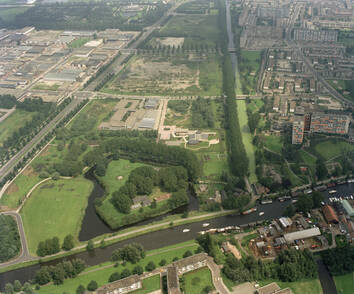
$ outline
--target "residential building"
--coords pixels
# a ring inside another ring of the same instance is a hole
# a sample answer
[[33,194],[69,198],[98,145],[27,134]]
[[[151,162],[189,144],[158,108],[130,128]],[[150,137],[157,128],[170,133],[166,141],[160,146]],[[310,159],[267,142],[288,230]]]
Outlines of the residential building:
[[311,132],[320,133],[344,134],[347,134],[349,129],[350,120],[348,116],[346,115],[329,114],[321,113],[313,113],[311,117],[311,125],[310,130]]
[[304,136],[304,125],[305,127],[304,121],[304,117],[302,116],[294,116],[294,119],[292,129],[292,144],[302,144]]
[[142,283],[139,276],[138,275],[135,275],[128,277],[114,282],[103,286],[96,290],[96,294],[123,294],[133,292],[142,288]]
[[182,292],[180,290],[179,281],[179,277],[177,272],[177,268],[173,266],[171,266],[167,268],[167,285],[168,293],[171,294],[182,294]]

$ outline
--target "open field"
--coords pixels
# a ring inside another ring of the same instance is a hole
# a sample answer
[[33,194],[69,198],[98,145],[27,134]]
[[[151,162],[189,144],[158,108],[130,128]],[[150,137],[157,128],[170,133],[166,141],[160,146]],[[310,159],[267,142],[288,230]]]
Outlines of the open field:
[[345,275],[339,276],[334,276],[334,279],[338,293],[341,294],[350,294],[353,292],[354,286],[354,273],[350,273]]
[[192,46],[194,47],[203,46],[214,48],[219,36],[218,35],[219,33],[217,21],[217,15],[179,15],[171,18],[171,20],[159,31],[159,36],[164,37],[185,37],[184,46],[188,48]]
[[53,84],[47,83],[37,83],[33,88],[33,89],[38,90],[56,91],[58,90],[61,85],[56,83],[51,83]]
[[161,278],[160,275],[154,275],[154,276],[144,279],[143,282],[142,289],[138,290],[133,292],[133,294],[147,294],[157,290],[161,289],[161,285],[160,282]]
[[26,124],[26,122],[30,121],[31,119],[36,113],[32,112],[28,112],[24,110],[20,109],[16,110],[8,117],[2,122],[0,124],[0,145],[2,145],[5,140],[9,137],[15,132]]
[[[182,258],[184,253],[188,250],[192,251],[196,250],[198,246],[193,239],[186,242],[146,252],[146,257],[136,264],[127,263],[125,266],[121,265],[115,268],[113,262],[108,262],[87,268],[81,275],[73,279],[65,280],[63,284],[58,286],[52,285],[43,286],[37,293],[42,294],[61,293],[65,292],[72,293],[73,289],[75,289],[81,284],[85,286],[93,279],[97,282],[99,287],[107,283],[111,274],[118,271],[119,272],[126,268],[132,270],[135,266],[139,265],[144,268],[150,261],[154,262],[157,267],[162,258],[166,260],[167,264],[172,263],[174,257]],[[150,281],[148,282],[152,284],[156,282]]]
[[329,139],[325,140],[317,141],[311,143],[311,146],[309,151],[324,158],[326,160],[328,160],[334,157],[339,156],[344,152],[350,151],[354,150],[354,146],[347,142],[339,139]]
[[67,234],[72,234],[76,240],[81,227],[81,222],[84,215],[87,204],[87,200],[93,187],[91,182],[81,177],[70,179],[62,179],[55,181],[51,180],[42,184],[33,192],[31,196],[26,202],[21,212],[30,252],[35,255],[36,250],[39,242],[56,236],[62,241]]
[[282,138],[281,136],[277,136],[271,135],[269,136],[265,136],[265,143],[264,141],[265,147],[266,147],[272,151],[280,154],[282,150],[283,145]]
[[240,128],[242,134],[242,138],[243,142],[249,162],[249,168],[250,174],[249,179],[251,183],[256,183],[257,179],[255,171],[256,167],[255,160],[254,147],[252,142],[253,140],[253,136],[250,132],[248,125],[248,119],[246,109],[246,101],[244,100],[237,100],[237,109]]
[[161,95],[184,96],[189,95],[216,96],[221,94],[222,75],[218,57],[214,56],[202,58],[196,57],[192,55],[172,56],[168,57],[148,56],[139,55],[131,60],[125,68],[112,81],[108,82],[102,90],[102,92],[137,95]]
[[78,38],[74,40],[70,43],[68,45],[69,48],[79,48],[89,41],[90,39],[91,38],[81,37],[83,38]]
[[268,284],[272,282],[276,282],[281,288],[282,289],[289,287],[294,293],[295,294],[322,294],[323,292],[320,283],[319,279],[312,279],[310,280],[304,280],[293,282],[284,282],[271,280],[261,281],[259,282],[260,286],[263,286]]
[[239,62],[239,68],[241,87],[241,92],[244,94],[255,94],[256,90],[256,85],[258,78],[258,73],[261,62],[261,51],[251,51],[241,50],[241,56]]
[[213,285],[212,278],[210,270],[206,267],[205,267],[192,272],[188,273],[183,276],[185,283],[185,293],[192,294],[198,294],[203,293],[204,289],[209,286],[212,289],[216,289]]
[[197,154],[199,154],[201,159],[203,163],[203,174],[206,178],[216,180],[220,180],[220,176],[222,175],[223,171],[228,171],[229,168],[227,160],[227,155],[213,152],[203,153],[201,152]]

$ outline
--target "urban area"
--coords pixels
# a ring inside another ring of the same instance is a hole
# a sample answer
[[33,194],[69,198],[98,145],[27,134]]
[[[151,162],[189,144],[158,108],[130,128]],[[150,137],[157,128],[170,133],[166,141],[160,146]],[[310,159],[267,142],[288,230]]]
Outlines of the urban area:
[[353,294],[354,284],[354,0],[348,0],[94,0],[0,0],[0,293],[51,294],[124,294]]

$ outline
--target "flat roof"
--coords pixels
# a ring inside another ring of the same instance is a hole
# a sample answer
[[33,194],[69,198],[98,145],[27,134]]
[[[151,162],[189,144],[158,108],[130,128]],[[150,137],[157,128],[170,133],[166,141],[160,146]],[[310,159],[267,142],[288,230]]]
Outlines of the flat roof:
[[312,237],[321,235],[321,233],[318,227],[313,227],[315,228],[312,228],[300,231],[292,232],[293,233],[284,234],[284,239],[289,243],[293,242],[296,240],[310,238]]
[[260,294],[272,294],[281,289],[277,283],[273,282],[274,283],[271,283],[258,289],[257,288],[257,293]]

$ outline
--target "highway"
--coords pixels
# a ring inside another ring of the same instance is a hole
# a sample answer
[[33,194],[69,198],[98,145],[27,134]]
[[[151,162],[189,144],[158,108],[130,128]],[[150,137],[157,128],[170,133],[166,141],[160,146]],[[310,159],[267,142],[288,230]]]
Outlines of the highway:
[[83,100],[77,99],[73,99],[64,109],[36,135],[32,138],[30,142],[28,143],[8,161],[5,165],[0,168],[0,182],[11,172],[12,172],[16,164],[34,148],[44,136],[54,129],[60,121],[76,107]]

